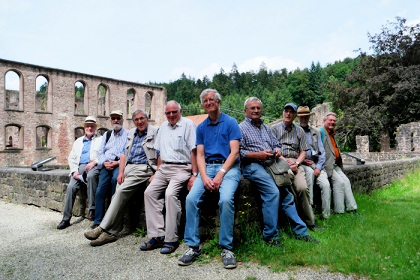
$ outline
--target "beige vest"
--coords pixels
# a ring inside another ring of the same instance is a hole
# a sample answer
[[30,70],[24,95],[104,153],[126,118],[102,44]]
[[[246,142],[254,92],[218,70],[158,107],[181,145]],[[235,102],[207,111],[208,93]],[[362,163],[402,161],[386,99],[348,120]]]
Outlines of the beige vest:
[[[157,152],[154,148],[154,145],[156,140],[158,128],[154,126],[150,125],[148,125],[147,130],[147,134],[143,141],[142,146],[148,160],[149,165],[155,170],[157,169]],[[130,129],[127,139],[126,147],[125,151],[126,161],[125,165],[127,165],[128,158],[131,152],[131,151],[133,144],[134,135],[137,129],[138,128],[132,128],[134,129]]]
[[[326,129],[323,126],[324,134],[324,139],[323,143],[326,155],[326,160],[324,166],[325,169],[329,178],[332,176],[334,164],[336,163],[336,158],[333,145],[331,141],[330,137]],[[337,161],[337,165],[343,170],[343,166],[342,161],[341,154],[339,151],[339,157]],[[336,143],[338,143],[337,142],[334,136],[333,137],[334,139]]]

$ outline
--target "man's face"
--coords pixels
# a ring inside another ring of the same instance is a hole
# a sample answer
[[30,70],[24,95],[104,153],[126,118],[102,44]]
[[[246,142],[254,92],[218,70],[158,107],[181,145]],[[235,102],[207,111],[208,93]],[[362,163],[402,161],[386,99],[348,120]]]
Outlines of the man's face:
[[220,104],[220,100],[217,100],[214,92],[210,92],[205,95],[204,95],[202,99],[203,103],[202,106],[207,113],[218,111]]
[[299,122],[302,127],[307,127],[309,122],[310,116],[311,115],[306,115],[308,116],[297,116]]
[[296,118],[296,114],[293,108],[288,106],[288,107],[285,108],[283,112],[283,118],[284,122],[291,123]]
[[91,124],[87,123],[84,125],[84,129],[86,137],[89,139],[95,134],[96,130],[96,126],[95,124]]
[[118,131],[122,129],[123,121],[123,120],[122,116],[114,114],[112,115],[111,116],[111,121],[112,127],[113,129]]
[[140,112],[135,115],[134,116],[133,121],[135,125],[140,132],[142,132],[147,128],[148,122],[148,118],[146,118],[142,112]]
[[326,128],[329,130],[334,130],[334,129],[336,125],[336,117],[333,115],[328,115],[326,120],[323,120],[324,126]]
[[244,110],[246,117],[250,118],[252,120],[256,121],[260,119],[262,112],[262,107],[261,103],[255,100],[256,101],[251,101],[247,102],[246,107]]
[[166,106],[165,112],[168,122],[173,126],[179,121],[182,116],[182,109],[179,109],[178,105],[177,104],[173,102],[169,102]]

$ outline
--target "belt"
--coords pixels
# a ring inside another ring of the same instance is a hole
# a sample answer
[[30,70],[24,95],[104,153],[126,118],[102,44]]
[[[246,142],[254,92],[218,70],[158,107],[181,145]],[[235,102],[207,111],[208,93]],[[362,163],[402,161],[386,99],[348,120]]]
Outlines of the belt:
[[226,161],[224,160],[214,160],[210,161],[206,161],[206,164],[222,164]]
[[263,161],[241,161],[241,165],[244,167],[250,165],[252,163],[256,163],[260,165],[263,165]]
[[174,162],[164,162],[162,163],[167,164],[182,165],[188,165],[189,163]]

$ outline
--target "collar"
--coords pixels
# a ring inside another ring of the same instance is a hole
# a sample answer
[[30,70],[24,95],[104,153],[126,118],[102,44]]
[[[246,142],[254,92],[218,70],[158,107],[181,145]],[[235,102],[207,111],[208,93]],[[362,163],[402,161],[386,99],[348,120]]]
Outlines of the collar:
[[328,129],[324,127],[330,136],[331,135],[335,135],[336,132],[335,131],[331,129],[332,130],[328,130]]
[[83,142],[91,141],[96,135],[95,133],[94,135],[91,135],[93,136],[89,139],[86,138],[86,135],[84,135]]
[[[250,123],[252,125],[257,127],[255,124],[254,120],[251,119],[247,117],[246,116],[245,121],[246,121]],[[260,118],[258,121],[260,125],[260,127],[263,123],[263,122]]]
[[302,129],[306,132],[310,132],[310,128],[309,125],[305,127],[301,126]]
[[121,136],[123,131],[124,131],[124,128],[123,128],[116,134],[115,135],[115,130],[113,130],[115,136]]
[[211,121],[209,117],[208,116],[206,120],[206,124],[207,126],[211,125],[216,125],[216,124],[224,121],[224,114],[222,111],[216,123],[214,124]]
[[176,123],[175,123],[173,127],[169,122],[168,120],[168,125],[170,128],[181,127],[182,125],[182,121],[183,117],[181,116],[180,120]]
[[137,135],[140,137],[147,134],[147,132],[148,124],[146,128],[141,134],[140,131],[139,132],[138,128],[136,128],[136,132],[135,132],[134,136],[138,136]]
[[290,127],[290,131],[284,123],[284,121],[282,121],[281,124],[285,130],[287,130],[289,132],[294,129],[295,123],[294,125],[293,121]]

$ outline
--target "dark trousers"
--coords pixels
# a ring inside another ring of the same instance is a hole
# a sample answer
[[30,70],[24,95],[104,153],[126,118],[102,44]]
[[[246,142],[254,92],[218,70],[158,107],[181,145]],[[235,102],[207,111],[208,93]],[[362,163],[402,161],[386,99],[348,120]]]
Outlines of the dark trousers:
[[112,188],[112,195],[114,195],[117,183],[117,179],[119,171],[119,166],[113,170],[107,170],[104,166],[100,171],[98,187],[96,191],[95,202],[95,217],[94,224],[100,224],[104,216],[105,210],[105,198],[108,187],[111,186]]

